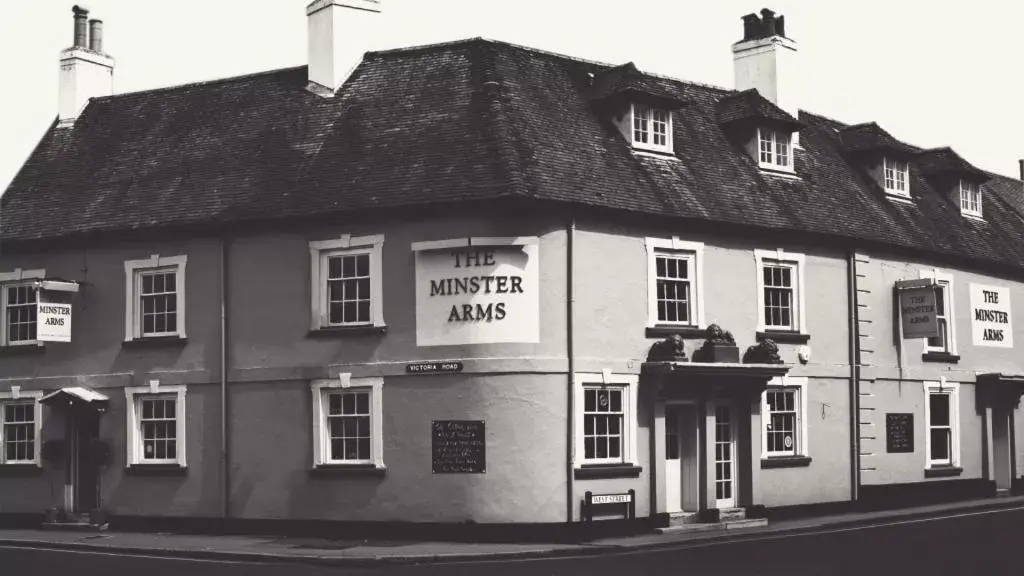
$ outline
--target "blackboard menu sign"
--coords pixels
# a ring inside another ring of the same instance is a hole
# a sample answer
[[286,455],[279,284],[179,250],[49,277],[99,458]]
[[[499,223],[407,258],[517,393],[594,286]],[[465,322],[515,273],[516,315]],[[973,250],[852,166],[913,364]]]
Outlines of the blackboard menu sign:
[[912,453],[914,450],[914,434],[913,413],[886,413],[886,451],[889,453]]
[[432,421],[432,465],[433,473],[486,473],[486,459],[485,422],[465,420]]

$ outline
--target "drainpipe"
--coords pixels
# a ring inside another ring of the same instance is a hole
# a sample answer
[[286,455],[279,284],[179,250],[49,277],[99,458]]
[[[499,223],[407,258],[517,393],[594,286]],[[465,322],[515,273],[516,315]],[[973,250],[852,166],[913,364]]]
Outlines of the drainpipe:
[[859,395],[860,387],[858,321],[857,304],[857,285],[855,251],[851,248],[848,252],[848,265],[849,353],[850,377],[851,381],[850,392],[850,423],[851,501],[855,503],[859,497],[860,474],[859,469],[860,464],[859,443]]
[[230,494],[229,443],[227,373],[227,276],[228,247],[226,238],[222,237],[220,244],[220,389],[221,411],[220,419],[221,425],[221,470],[222,492],[222,515],[225,520],[230,517]]
[[574,288],[575,280],[574,257],[574,249],[576,225],[575,217],[571,216],[567,227],[566,268],[566,321],[567,331],[566,335],[568,367],[567,382],[567,454],[566,467],[567,523],[571,525],[574,519],[575,504],[574,499],[574,471],[573,461],[575,442],[574,380],[575,370],[574,347]]

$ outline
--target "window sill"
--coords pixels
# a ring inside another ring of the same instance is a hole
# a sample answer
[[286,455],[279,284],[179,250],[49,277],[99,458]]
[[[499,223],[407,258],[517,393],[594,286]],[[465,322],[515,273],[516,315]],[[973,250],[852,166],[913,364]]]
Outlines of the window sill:
[[359,325],[361,326],[346,326],[324,327],[310,330],[307,336],[315,338],[327,338],[353,336],[363,336],[382,335],[386,333],[386,326]]
[[984,223],[986,222],[983,215],[975,213],[961,211],[961,215],[965,218],[980,223]]
[[634,143],[631,146],[633,152],[652,156],[665,159],[679,159],[675,154],[673,149],[665,147],[665,148],[650,147]]
[[706,330],[697,326],[657,324],[657,325],[647,327],[645,335],[648,338],[659,338],[666,337],[677,334],[684,338],[704,338],[706,335]]
[[142,337],[122,342],[122,347],[127,348],[169,347],[182,346],[187,345],[188,339],[178,336],[161,336],[157,337]]
[[811,335],[792,331],[760,331],[756,333],[756,338],[758,342],[766,339],[770,339],[777,343],[805,344],[809,341]]
[[178,464],[133,464],[125,468],[125,474],[129,475],[146,476],[187,476],[187,468]]
[[951,354],[947,352],[927,352],[922,355],[922,360],[925,362],[931,362],[950,363],[955,364],[959,362],[961,356]]
[[963,470],[961,467],[951,466],[937,466],[924,469],[924,474],[926,478],[952,477],[961,475]]
[[781,177],[790,179],[799,180],[801,179],[796,173],[794,169],[767,165],[759,165],[759,170],[762,174]]
[[382,477],[386,475],[386,467],[372,464],[319,464],[310,470],[310,475],[316,477],[351,476],[363,476]]
[[893,192],[886,190],[885,193],[886,198],[890,200],[905,204],[914,205],[914,203],[911,196]]
[[39,354],[44,353],[46,348],[43,344],[37,344],[35,345],[14,345],[0,346],[0,356],[15,356]]
[[620,478],[638,478],[642,471],[642,467],[630,464],[602,464],[598,465],[583,465],[582,467],[574,469],[574,479],[597,479]]
[[789,468],[808,467],[812,461],[811,457],[803,456],[778,456],[774,457],[761,458],[761,469]]
[[40,465],[33,463],[23,463],[15,464],[0,464],[0,477],[25,477],[42,475],[44,470]]

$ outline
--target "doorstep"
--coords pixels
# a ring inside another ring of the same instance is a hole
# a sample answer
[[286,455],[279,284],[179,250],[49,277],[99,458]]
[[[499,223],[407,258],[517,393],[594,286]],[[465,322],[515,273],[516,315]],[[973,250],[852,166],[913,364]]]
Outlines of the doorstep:
[[689,533],[733,530],[764,527],[768,525],[768,520],[764,518],[744,519],[730,520],[707,523],[688,523],[668,526],[654,529],[656,534],[682,534]]

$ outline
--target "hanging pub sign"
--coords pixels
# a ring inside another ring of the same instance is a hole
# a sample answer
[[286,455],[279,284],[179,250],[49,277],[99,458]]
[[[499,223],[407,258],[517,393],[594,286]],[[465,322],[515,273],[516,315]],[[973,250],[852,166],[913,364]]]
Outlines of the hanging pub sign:
[[533,237],[492,238],[473,237],[451,240],[414,242],[416,273],[416,337],[418,346],[431,346],[498,343],[539,343],[539,314],[538,239]]
[[903,339],[931,338],[939,336],[939,329],[936,306],[936,286],[933,279],[922,279],[918,280],[896,281],[896,287],[898,296],[899,312]]
[[970,283],[970,290],[971,316],[973,344],[977,346],[1012,348],[1013,344],[1013,332],[1010,301],[1010,293],[1008,287],[999,287]]

